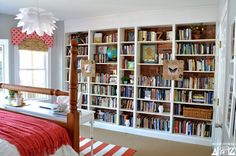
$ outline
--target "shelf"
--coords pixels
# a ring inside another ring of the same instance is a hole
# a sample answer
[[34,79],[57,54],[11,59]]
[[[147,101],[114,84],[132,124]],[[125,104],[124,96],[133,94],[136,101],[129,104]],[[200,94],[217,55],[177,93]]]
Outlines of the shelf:
[[176,40],[177,44],[179,42],[214,42],[217,40],[215,39],[193,39],[191,40]]
[[88,43],[84,43],[86,44],[78,44],[79,48],[81,46],[88,46]]
[[92,96],[103,97],[116,98],[118,97],[116,96],[106,95],[94,94],[89,94]]
[[170,101],[163,100],[159,100],[147,99],[137,98],[137,100],[142,101],[150,101],[155,102],[166,103],[170,103]]
[[[78,84],[87,84],[89,82],[78,82]],[[65,83],[69,83],[69,81],[65,81]]]
[[132,84],[120,84],[120,86],[127,86],[134,87],[134,85]]
[[89,106],[86,104],[81,104],[81,106]]
[[164,89],[171,89],[171,87],[167,87],[155,86],[145,86],[139,85],[136,87],[143,88],[151,88]]
[[179,104],[190,105],[205,106],[213,107],[213,104],[197,103],[186,102],[182,102],[174,101],[175,104]]
[[133,110],[120,108],[120,111],[129,112],[133,112]]
[[178,90],[185,90],[198,91],[214,91],[214,89],[204,89],[190,88],[180,88],[176,87],[173,89]]
[[188,71],[186,70],[182,72],[187,73],[201,73],[210,74],[214,74],[216,72],[214,71]]
[[91,107],[96,108],[107,109],[112,110],[116,110],[116,108],[107,107],[103,106],[91,105]]
[[136,42],[132,41],[122,41],[119,43],[124,44],[134,44]]
[[101,83],[91,82],[92,85],[116,85],[118,84],[108,83]]
[[77,55],[78,58],[81,58],[88,57],[88,55]]
[[138,41],[139,44],[149,44],[162,43],[172,43],[172,40],[160,40],[158,41]]
[[136,111],[136,113],[143,114],[153,115],[164,116],[168,116],[169,118],[170,114],[169,112],[157,113],[159,112],[148,112],[140,111]]
[[177,54],[174,56],[181,57],[215,57],[215,54]]
[[134,100],[134,98],[132,97],[119,97],[122,99],[127,99]]
[[108,62],[106,63],[96,63],[96,65],[117,65],[117,62]]
[[119,69],[122,71],[134,71],[134,69]]
[[91,43],[91,45],[117,45],[117,42],[111,42],[109,43]]
[[195,120],[208,121],[212,121],[212,119],[205,119],[201,118],[189,117],[185,117],[181,115],[174,115],[172,116],[176,118],[189,119]]
[[136,64],[141,66],[141,65],[145,66],[143,65],[148,66],[146,65],[151,66],[163,66],[163,64],[159,64],[151,63],[138,63]]
[[128,56],[133,57],[136,55],[132,54],[120,54],[121,57],[130,57]]

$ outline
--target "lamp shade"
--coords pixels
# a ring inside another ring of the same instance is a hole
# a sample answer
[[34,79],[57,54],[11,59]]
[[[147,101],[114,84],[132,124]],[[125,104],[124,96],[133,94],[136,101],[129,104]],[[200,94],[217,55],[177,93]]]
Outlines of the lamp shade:
[[23,33],[26,32],[27,34],[31,34],[35,31],[39,36],[43,36],[44,34],[45,33],[49,35],[50,37],[53,33],[53,30],[57,29],[55,24],[58,19],[54,17],[52,13],[45,11],[44,9],[32,7],[28,7],[30,8],[23,8],[19,9],[20,14],[17,14],[15,19],[18,20],[19,20],[17,27],[22,27],[22,31]]

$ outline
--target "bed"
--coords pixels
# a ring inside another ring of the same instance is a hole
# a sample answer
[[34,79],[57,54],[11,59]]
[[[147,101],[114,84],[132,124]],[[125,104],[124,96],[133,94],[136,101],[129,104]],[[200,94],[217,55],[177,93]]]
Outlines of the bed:
[[79,118],[80,114],[77,110],[78,83],[77,64],[77,46],[78,44],[76,40],[71,40],[71,52],[70,79],[70,87],[69,92],[65,92],[58,90],[25,86],[6,84],[1,83],[0,88],[11,90],[18,92],[29,92],[39,94],[43,94],[57,96],[70,96],[70,109],[67,115],[67,122],[54,121],[50,119],[41,119],[37,117],[33,117],[20,112],[13,112],[7,111],[0,107],[0,156],[45,156],[49,155],[62,156],[72,156],[79,155]]

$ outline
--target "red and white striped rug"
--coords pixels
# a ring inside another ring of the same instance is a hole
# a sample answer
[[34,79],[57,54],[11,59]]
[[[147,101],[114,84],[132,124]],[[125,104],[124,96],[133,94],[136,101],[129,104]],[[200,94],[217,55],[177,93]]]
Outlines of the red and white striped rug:
[[[94,140],[93,145],[93,155],[96,156],[133,156],[136,151],[132,149],[126,147],[116,146],[118,145],[109,144]],[[90,148],[91,143],[91,139],[80,137],[80,152],[85,156],[90,156],[91,154],[91,146]]]

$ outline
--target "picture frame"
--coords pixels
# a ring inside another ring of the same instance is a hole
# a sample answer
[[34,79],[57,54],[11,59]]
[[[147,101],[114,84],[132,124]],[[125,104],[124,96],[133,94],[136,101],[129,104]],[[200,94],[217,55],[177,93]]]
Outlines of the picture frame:
[[146,45],[142,45],[142,62],[145,63],[157,63],[157,45],[144,44]]
[[93,60],[81,60],[81,68],[82,76],[85,77],[95,77],[95,61]]
[[182,81],[183,79],[184,62],[183,60],[165,60],[163,64],[163,71],[162,76],[163,74],[163,79],[167,80],[171,80]]

